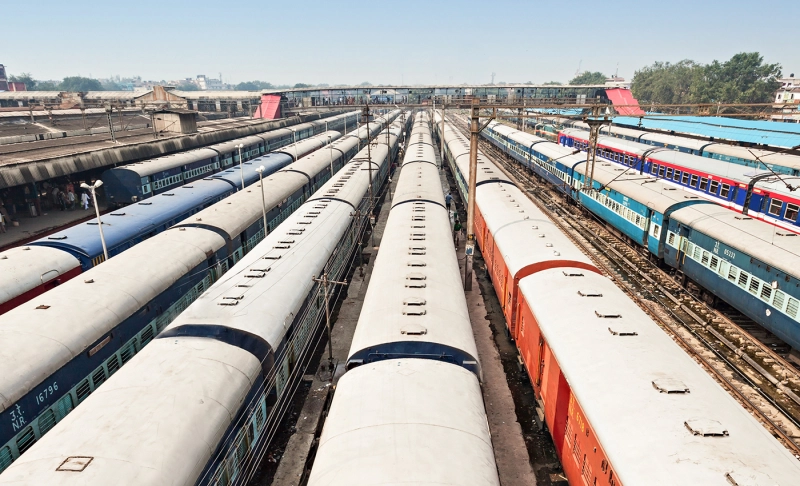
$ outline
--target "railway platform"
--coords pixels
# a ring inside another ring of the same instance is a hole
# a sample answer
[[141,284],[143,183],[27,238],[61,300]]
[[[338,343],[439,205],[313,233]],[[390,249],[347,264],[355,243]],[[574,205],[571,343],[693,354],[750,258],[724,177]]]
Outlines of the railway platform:
[[[86,210],[76,206],[75,209],[62,211],[58,209],[45,212],[40,216],[32,217],[25,213],[19,212],[10,216],[11,222],[6,221],[6,233],[0,233],[0,252],[30,242],[61,230],[66,227],[97,218],[93,207]],[[101,216],[109,210],[105,203],[98,201]]]

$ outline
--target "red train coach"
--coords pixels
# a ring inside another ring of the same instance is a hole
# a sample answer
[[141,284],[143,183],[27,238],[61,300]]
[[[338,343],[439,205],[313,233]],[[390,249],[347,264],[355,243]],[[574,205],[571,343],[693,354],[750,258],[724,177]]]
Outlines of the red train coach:
[[[525,195],[486,158],[479,166],[476,196],[476,236],[491,279],[502,306],[510,336],[514,339],[570,485],[595,486],[669,485],[679,484],[771,486],[795,484],[800,474],[799,462],[765,429],[680,348],[611,279],[603,275],[583,253]],[[444,138],[448,160],[465,199],[462,182],[468,172],[468,145],[446,124]]]

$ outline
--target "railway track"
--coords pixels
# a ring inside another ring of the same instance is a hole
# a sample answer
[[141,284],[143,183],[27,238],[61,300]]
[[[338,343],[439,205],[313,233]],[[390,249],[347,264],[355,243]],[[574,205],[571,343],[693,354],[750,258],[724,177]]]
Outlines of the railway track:
[[[567,204],[563,196],[552,191],[550,186],[485,140],[480,140],[480,149],[495,162],[571,239],[687,352],[711,374],[738,402],[752,413],[766,428],[794,454],[800,459],[800,376],[798,370],[768,346],[749,334],[745,329],[699,299],[650,261],[648,257],[629,245],[587,211],[573,204]],[[468,133],[466,121],[456,123],[463,133]]]

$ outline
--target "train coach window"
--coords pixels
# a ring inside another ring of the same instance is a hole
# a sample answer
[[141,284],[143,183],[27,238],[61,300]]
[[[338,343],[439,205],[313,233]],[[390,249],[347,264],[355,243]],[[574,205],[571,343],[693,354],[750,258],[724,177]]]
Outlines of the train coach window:
[[678,182],[680,182],[681,174],[681,172],[677,170],[675,170],[674,173],[673,178],[672,176],[673,181]]
[[786,312],[790,317],[795,318],[797,317],[798,307],[800,303],[795,299],[790,297],[788,300],[787,306],[786,308]]
[[704,178],[701,178],[700,181],[699,189],[705,191],[708,186],[708,179]]
[[713,194],[716,194],[719,188],[720,183],[717,181],[715,181],[711,180],[709,186],[709,192]]
[[738,285],[743,289],[747,287],[747,283],[749,276],[749,274],[743,271],[739,271]]
[[749,288],[749,292],[755,295],[757,295],[759,290],[760,285],[760,281],[754,277],[752,277],[750,281]]
[[659,167],[658,176],[663,178],[665,174],[665,167],[663,166],[661,166]]
[[698,176],[696,175],[691,175],[690,180],[690,187],[694,187],[693,188],[697,186],[698,178]]
[[651,168],[650,172],[655,175],[656,174],[658,169],[658,165],[656,164],[651,164]]
[[800,211],[800,206],[791,203],[787,203],[786,211],[784,217],[784,219],[791,221],[796,221],[798,216],[798,212]]
[[668,168],[666,171],[666,177],[667,179],[671,179],[673,178],[673,174],[674,170],[672,168]]
[[768,213],[775,216],[779,216],[780,214],[783,203],[783,201],[774,198],[770,200],[770,204],[769,206]]
[[730,192],[730,185],[726,184],[722,183],[724,184],[721,184],[721,187],[719,195],[724,198],[727,198]]

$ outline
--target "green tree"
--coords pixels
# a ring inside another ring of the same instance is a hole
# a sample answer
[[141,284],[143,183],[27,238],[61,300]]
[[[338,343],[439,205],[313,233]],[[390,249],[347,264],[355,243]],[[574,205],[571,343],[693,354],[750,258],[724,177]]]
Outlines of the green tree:
[[599,72],[590,72],[586,71],[569,81],[569,85],[596,85],[605,83],[606,77],[603,73]]
[[763,57],[757,52],[735,54],[729,61],[722,63],[715,61],[705,67],[705,90],[703,90],[703,99],[699,99],[695,102],[744,103],[769,103],[780,85],[777,80],[781,75],[781,64],[765,64]]
[[36,83],[34,90],[39,91],[59,91],[59,86],[55,83],[51,81],[42,81]]
[[637,99],[644,102],[667,104],[684,104],[692,102],[692,89],[695,83],[695,78],[702,75],[703,66],[690,60],[683,60],[675,64],[658,62],[635,72],[632,82],[632,92]]
[[779,85],[777,79],[781,74],[781,66],[777,64],[765,64],[762,56],[756,52],[736,54],[726,62],[714,61],[706,66],[690,60],[684,60],[674,64],[658,62],[635,72],[632,82],[632,93],[641,101],[647,103],[670,104],[727,103],[769,103]]
[[30,73],[22,73],[19,75],[12,75],[9,80],[13,82],[20,82],[24,83],[27,91],[35,90],[36,82]]
[[359,84],[361,85],[358,86],[373,86],[372,83],[368,82],[369,81],[365,81]]
[[556,81],[551,81],[543,83],[543,85],[548,86],[552,85],[555,86],[559,86],[563,85],[563,83]]
[[77,76],[65,77],[59,87],[60,90],[73,92],[84,91],[100,91],[104,90],[103,87],[99,81],[95,79]]
[[185,82],[180,84],[176,87],[178,90],[185,91],[199,91],[199,87],[195,84],[193,83]]
[[122,91],[122,87],[114,81],[110,79],[108,79],[101,83],[102,84],[102,88],[103,90],[112,91]]
[[273,85],[268,82],[264,82],[257,80],[254,81],[242,82],[236,85],[235,90],[256,91],[266,89],[272,89]]
[[297,83],[292,87],[295,88],[307,88],[312,86],[309,84],[301,83]]

